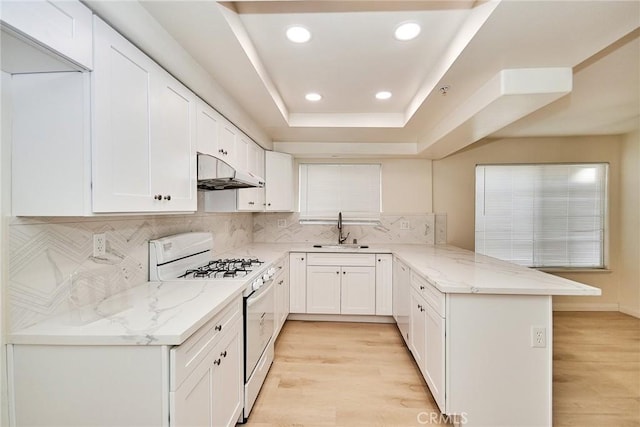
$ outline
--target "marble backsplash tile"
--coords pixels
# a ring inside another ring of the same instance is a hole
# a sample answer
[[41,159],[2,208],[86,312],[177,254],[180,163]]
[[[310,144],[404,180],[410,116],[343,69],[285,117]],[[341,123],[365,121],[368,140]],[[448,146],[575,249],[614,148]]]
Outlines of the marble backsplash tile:
[[[441,216],[439,223],[444,219],[444,226],[440,227],[439,239],[446,243],[446,215],[426,213],[425,214],[385,215],[383,214],[379,225],[345,225],[344,233],[350,233],[348,242],[351,243],[354,238],[363,244],[403,243],[412,244],[434,244],[436,237],[436,217]],[[261,213],[254,214],[253,233],[253,242],[322,243],[337,243],[338,237],[338,232],[335,225],[317,225],[299,224],[299,213]]]
[[[137,285],[148,280],[148,240],[176,233],[192,231],[211,231],[214,236],[214,249],[227,250],[251,243],[253,222],[251,213],[213,214],[196,213],[192,215],[167,215],[90,218],[12,218],[9,227],[9,279],[7,295],[9,312],[9,331],[18,330],[73,308],[97,302],[113,294]],[[94,233],[106,233],[106,256],[98,258],[92,256],[93,237]]]

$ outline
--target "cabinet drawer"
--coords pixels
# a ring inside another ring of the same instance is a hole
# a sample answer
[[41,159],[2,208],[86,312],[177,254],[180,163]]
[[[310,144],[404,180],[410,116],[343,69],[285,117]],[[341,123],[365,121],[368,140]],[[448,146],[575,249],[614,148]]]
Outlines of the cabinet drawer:
[[331,253],[309,253],[307,265],[314,265],[345,266],[375,266],[375,254],[353,254]]
[[242,317],[242,298],[238,297],[223,309],[217,315],[198,330],[180,345],[172,348],[170,352],[170,362],[171,366],[170,387],[171,391],[175,391],[189,374],[193,371],[220,339],[220,335],[237,319]]
[[440,316],[445,317],[445,295],[438,290],[435,286],[426,279],[416,274],[415,272],[411,271],[411,285],[424,297],[426,301]]

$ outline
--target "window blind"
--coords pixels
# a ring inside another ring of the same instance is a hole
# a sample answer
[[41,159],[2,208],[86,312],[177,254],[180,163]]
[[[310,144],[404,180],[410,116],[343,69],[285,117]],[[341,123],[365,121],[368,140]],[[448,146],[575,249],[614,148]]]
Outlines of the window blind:
[[475,247],[477,252],[530,267],[561,267],[604,268],[604,251],[607,164],[544,164],[540,165],[480,165],[476,167]]
[[379,220],[381,209],[381,166],[377,164],[300,164],[300,219],[307,221],[335,221],[339,212],[343,212],[344,221],[370,221]]

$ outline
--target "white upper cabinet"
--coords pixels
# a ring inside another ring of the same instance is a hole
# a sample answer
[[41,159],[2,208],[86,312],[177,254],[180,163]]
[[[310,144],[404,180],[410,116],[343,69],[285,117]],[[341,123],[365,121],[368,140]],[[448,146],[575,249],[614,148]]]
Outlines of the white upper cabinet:
[[265,154],[265,195],[266,211],[294,211],[293,161],[293,157],[290,154],[268,151]]
[[[237,209],[240,211],[265,211],[265,188],[249,188],[238,190],[237,199]],[[247,139],[247,171],[259,177],[264,179],[264,150],[257,144]]]
[[214,156],[218,156],[218,150],[219,146],[218,142],[221,117],[217,112],[203,101],[198,99],[196,108],[197,108],[196,118],[197,124],[197,151],[201,153],[208,154]]
[[248,171],[248,156],[249,146],[251,141],[245,134],[238,130],[238,134],[236,139],[235,154],[235,167],[239,170]]
[[89,73],[62,72],[58,73],[40,73],[16,74],[10,77],[12,101],[12,193],[12,211],[14,216],[82,216],[91,214],[91,171]]
[[31,42],[46,49],[57,53],[66,59],[86,69],[93,69],[92,52],[92,11],[78,1],[62,0],[36,0],[34,1],[2,1],[1,14],[2,26],[24,37]]
[[95,19],[95,69],[92,75],[93,103],[93,212],[104,212],[196,211],[197,207],[195,180],[195,117],[196,113],[195,96],[169,75],[148,57],[97,17]]
[[156,80],[158,84],[151,112],[152,140],[150,156],[152,191],[154,198],[154,210],[187,211],[197,211],[196,178],[196,155],[195,144],[196,116],[195,95],[167,73],[161,73]]
[[239,130],[230,122],[222,117],[219,129],[220,134],[219,139],[218,150],[216,156],[235,168],[236,166],[236,156],[235,152],[236,148],[236,140],[238,137]]
[[261,178],[265,177],[264,171],[265,153],[264,149],[254,142],[250,142],[248,149],[247,158],[247,163],[248,171]]

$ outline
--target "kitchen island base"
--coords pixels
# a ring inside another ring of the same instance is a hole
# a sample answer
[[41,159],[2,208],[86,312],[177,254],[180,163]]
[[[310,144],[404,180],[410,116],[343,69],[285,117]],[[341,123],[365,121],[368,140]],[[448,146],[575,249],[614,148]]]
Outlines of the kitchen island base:
[[[445,365],[445,400],[444,414],[457,415],[463,426],[552,426],[552,296],[521,295],[447,294],[446,310]],[[544,332],[540,343],[536,339],[538,330]],[[427,365],[430,354],[427,349]]]

